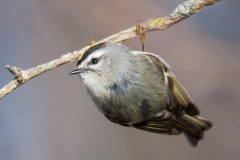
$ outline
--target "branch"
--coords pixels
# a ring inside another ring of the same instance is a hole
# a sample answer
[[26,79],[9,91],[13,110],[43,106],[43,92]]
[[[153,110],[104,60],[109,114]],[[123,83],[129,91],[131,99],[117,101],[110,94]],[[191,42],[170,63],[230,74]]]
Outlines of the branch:
[[[0,90],[0,99],[21,85],[33,78],[45,72],[55,68],[63,64],[72,62],[78,59],[79,56],[85,51],[88,45],[80,50],[69,53],[62,56],[58,59],[49,62],[27,70],[23,70],[16,67],[12,67],[8,65],[5,67],[16,77]],[[146,32],[154,31],[159,30],[163,30],[187,18],[191,15],[195,13],[200,11],[206,7],[220,1],[221,0],[189,0],[181,4],[177,7],[170,16],[165,17],[161,18],[150,19],[144,23],[140,24],[141,28]],[[135,26],[120,32],[104,39],[98,42],[105,42],[118,43],[129,39],[137,36],[137,31]]]

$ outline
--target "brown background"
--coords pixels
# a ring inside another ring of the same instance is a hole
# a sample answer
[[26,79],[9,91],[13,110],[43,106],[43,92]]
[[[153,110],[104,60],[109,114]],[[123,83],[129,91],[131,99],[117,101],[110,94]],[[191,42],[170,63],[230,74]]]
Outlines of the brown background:
[[[152,32],[147,35],[145,50],[159,54],[170,64],[174,73],[185,87],[201,111],[201,116],[213,121],[216,127],[205,134],[205,139],[199,143],[198,148],[190,148],[184,136],[171,136],[159,135],[120,126],[112,123],[99,113],[87,93],[78,76],[68,76],[69,72],[75,68],[77,63],[67,64],[46,73],[30,81],[0,100],[0,160],[80,160],[92,159],[103,160],[144,160],[148,159],[155,160],[161,159],[166,160],[178,159],[207,160],[217,159],[221,160],[240,159],[240,86],[239,82],[240,74],[240,2],[236,0],[229,1],[225,0],[206,9],[164,31]],[[97,41],[101,39],[137,24],[139,20],[144,21],[150,18],[162,17],[170,14],[176,6],[185,0],[131,0],[113,1],[93,0],[84,1],[73,0],[0,0],[0,86],[7,84],[13,77],[5,68],[6,64],[14,65],[24,69],[30,68],[57,58],[68,52],[81,49],[89,43],[89,37],[93,36]],[[123,43],[135,50],[141,50],[140,40],[136,38]]]

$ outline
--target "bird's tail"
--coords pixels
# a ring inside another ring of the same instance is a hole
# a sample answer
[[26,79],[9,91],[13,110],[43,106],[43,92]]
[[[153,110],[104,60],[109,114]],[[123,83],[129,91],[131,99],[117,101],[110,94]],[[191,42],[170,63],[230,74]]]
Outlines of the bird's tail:
[[199,140],[203,139],[204,135],[204,131],[209,129],[212,127],[212,123],[211,122],[200,117],[194,116],[190,116],[186,114],[182,114],[184,115],[177,115],[174,124],[175,127],[183,132],[186,136],[191,146],[192,145],[194,147],[197,145]]

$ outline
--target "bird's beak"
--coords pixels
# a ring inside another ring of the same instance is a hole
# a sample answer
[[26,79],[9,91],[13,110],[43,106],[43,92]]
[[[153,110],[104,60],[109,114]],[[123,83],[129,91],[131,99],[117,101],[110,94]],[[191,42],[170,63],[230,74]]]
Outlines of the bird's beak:
[[68,74],[70,75],[82,73],[84,72],[84,69],[77,69],[72,71]]

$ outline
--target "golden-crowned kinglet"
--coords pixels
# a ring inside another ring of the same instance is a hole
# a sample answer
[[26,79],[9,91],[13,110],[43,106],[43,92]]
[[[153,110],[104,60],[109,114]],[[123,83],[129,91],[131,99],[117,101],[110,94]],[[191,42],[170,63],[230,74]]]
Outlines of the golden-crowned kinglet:
[[203,138],[204,131],[212,127],[212,123],[209,121],[199,117],[199,111],[190,98],[187,92],[171,72],[166,62],[161,58],[154,54],[145,52],[128,50],[127,46],[107,43],[100,43],[92,46],[82,54],[77,64],[77,69],[69,73],[72,74],[79,74],[91,97],[98,109],[111,121],[123,126],[132,127],[143,130],[156,133],[162,133],[172,135],[177,135],[183,132],[186,136],[192,146],[196,146],[199,140]]

